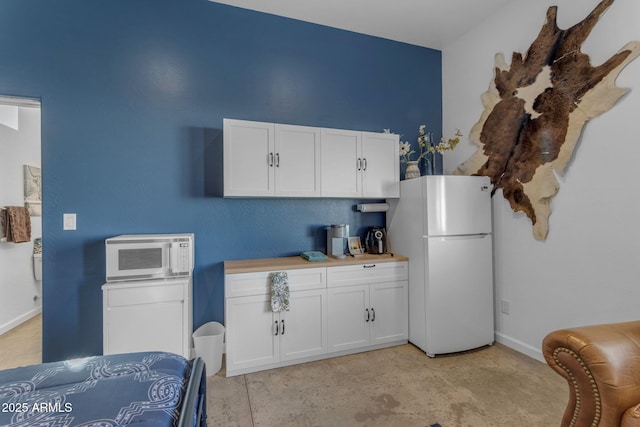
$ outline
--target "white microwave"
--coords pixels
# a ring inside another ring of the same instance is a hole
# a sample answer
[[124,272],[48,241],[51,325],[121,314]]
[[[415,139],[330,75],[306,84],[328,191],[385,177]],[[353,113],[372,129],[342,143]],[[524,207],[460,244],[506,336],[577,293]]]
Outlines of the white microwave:
[[117,281],[191,277],[194,266],[194,234],[141,234],[139,235],[120,235],[105,240],[106,252],[106,278],[107,282]]

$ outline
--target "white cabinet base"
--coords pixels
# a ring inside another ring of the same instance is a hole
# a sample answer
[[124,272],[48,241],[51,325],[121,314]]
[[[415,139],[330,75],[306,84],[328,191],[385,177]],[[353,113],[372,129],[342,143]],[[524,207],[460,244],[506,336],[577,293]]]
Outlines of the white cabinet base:
[[317,361],[337,357],[371,351],[391,347],[408,344],[408,340],[399,340],[401,341],[389,342],[384,344],[372,345],[349,350],[333,352],[329,354],[324,354],[291,360],[268,364],[262,364],[257,367],[231,370],[227,368],[226,372],[226,376],[229,377],[256,372],[288,366]]
[[[365,255],[358,264],[355,260],[332,260],[311,264],[319,267],[311,268],[300,257],[247,261],[225,262],[225,317],[227,354],[225,375],[232,376],[400,345],[408,343],[408,312],[407,289],[408,264],[405,258],[400,260]],[[271,311],[269,291],[269,273],[276,271],[287,271],[290,293],[290,311],[275,313]],[[306,268],[296,267],[302,262]]]
[[179,354],[187,358],[191,358],[192,311],[191,306],[192,284],[191,279],[174,279],[170,280],[152,280],[121,282],[111,282],[103,285],[103,354],[112,354],[145,351],[165,351]]

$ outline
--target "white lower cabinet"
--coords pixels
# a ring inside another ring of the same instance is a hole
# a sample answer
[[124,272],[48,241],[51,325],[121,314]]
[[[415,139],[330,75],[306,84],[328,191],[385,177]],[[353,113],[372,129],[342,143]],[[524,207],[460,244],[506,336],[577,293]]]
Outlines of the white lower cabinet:
[[271,312],[268,298],[264,295],[252,296],[226,299],[225,305],[226,363],[227,372],[269,364],[277,362],[279,357],[279,341],[274,336],[274,320],[279,321],[278,316]]
[[292,292],[290,296],[290,308],[288,312],[275,313],[271,311],[270,298],[265,295],[259,295],[227,299],[225,307],[226,313],[226,338],[227,354],[226,365],[227,373],[242,370],[318,355],[326,353],[327,334],[326,325],[326,296],[324,290]]
[[[328,273],[329,337],[329,352],[338,352],[379,345],[408,339],[408,283],[406,279],[406,265],[389,264],[385,265],[367,265],[343,267],[337,267]],[[394,277],[403,280],[389,281],[387,275],[397,269],[399,274]],[[359,284],[363,282],[369,282],[372,284]]]
[[226,274],[225,281],[226,373],[230,376],[335,356],[339,352],[343,354],[405,343],[408,338],[407,261],[339,267],[323,267],[273,271],[287,271],[290,290],[290,311],[275,313],[271,310],[269,287],[269,276],[272,271]]
[[108,283],[103,286],[103,354],[111,354],[144,351],[168,351],[190,358],[192,325],[191,296],[191,280],[152,280]]
[[293,292],[290,299],[290,310],[280,313],[280,328],[278,332],[280,339],[280,361],[287,361],[324,354],[327,349],[327,302],[326,291],[324,289],[307,291]]
[[290,311],[274,313],[271,308],[269,289],[270,272],[264,272],[225,275],[226,370],[228,376],[258,370],[293,360],[325,354],[327,349],[327,339],[326,268],[313,268],[287,271],[290,290]]

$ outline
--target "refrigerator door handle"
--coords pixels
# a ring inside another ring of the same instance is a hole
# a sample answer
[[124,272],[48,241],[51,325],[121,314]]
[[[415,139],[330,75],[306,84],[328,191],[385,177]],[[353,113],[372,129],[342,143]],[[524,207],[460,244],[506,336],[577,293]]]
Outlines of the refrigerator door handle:
[[426,237],[435,238],[445,238],[449,240],[453,240],[474,239],[479,239],[484,238],[491,235],[491,233],[481,233],[477,234],[455,235],[444,235],[428,236]]

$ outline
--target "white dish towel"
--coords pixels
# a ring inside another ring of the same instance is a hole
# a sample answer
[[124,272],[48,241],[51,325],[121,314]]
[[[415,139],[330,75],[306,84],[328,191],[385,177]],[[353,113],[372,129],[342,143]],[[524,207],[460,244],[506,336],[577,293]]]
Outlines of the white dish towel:
[[272,311],[275,312],[289,311],[289,298],[290,294],[288,282],[288,277],[286,272],[275,272],[270,274],[271,290],[271,303]]

